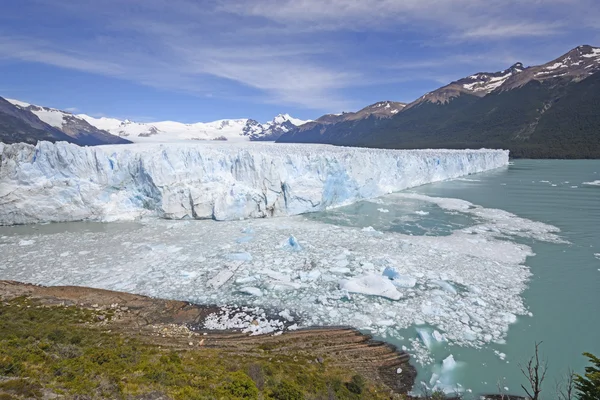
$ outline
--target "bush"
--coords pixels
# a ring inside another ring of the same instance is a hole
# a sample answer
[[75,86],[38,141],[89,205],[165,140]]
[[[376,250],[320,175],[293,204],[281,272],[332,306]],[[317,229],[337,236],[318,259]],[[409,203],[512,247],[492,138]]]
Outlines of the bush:
[[243,399],[257,399],[259,391],[254,382],[248,375],[241,371],[237,371],[229,374],[228,381],[225,385],[224,388],[227,394],[231,396],[230,398]]
[[294,384],[288,381],[281,381],[277,386],[273,393],[273,398],[277,400],[303,400],[304,398],[302,391]]
[[600,359],[597,357],[589,353],[584,353],[584,356],[588,357],[590,361],[593,365],[585,368],[585,376],[577,375],[576,380],[576,388],[579,394],[579,400],[596,400],[600,399]]
[[346,386],[350,392],[357,394],[362,394],[363,391],[365,387],[365,381],[363,377],[359,375],[354,375],[351,379],[351,381],[346,384]]

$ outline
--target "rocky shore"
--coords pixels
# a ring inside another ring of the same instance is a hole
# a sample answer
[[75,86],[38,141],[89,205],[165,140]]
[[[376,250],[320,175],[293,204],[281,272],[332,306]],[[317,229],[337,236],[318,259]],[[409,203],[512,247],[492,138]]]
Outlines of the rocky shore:
[[409,362],[409,355],[388,344],[374,340],[369,336],[349,327],[319,327],[252,336],[237,330],[208,330],[202,328],[207,317],[220,311],[220,307],[195,305],[184,302],[159,299],[125,293],[82,287],[47,287],[8,281],[0,281],[0,297],[5,306],[16,299],[26,299],[44,307],[64,307],[88,310],[95,313],[91,326],[100,327],[104,331],[135,338],[160,348],[179,352],[205,349],[218,351],[220,357],[250,357],[269,360],[279,356],[289,356],[294,360],[300,357],[309,364],[322,365],[330,369],[350,371],[363,377],[371,384],[388,391],[391,397],[408,393],[414,384],[416,370]]

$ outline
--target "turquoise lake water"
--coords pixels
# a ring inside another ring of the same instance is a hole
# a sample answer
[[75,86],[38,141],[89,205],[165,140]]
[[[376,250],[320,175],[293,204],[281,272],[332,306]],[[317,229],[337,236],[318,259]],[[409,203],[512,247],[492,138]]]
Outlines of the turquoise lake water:
[[[490,348],[506,354],[505,360],[501,360],[489,349],[476,349],[442,346],[434,350],[436,360],[440,361],[450,354],[464,364],[456,369],[454,379],[464,387],[472,389],[474,393],[497,393],[498,381],[503,391],[506,386],[510,393],[523,394],[519,387],[522,380],[518,365],[532,354],[535,342],[542,342],[541,349],[548,362],[547,392],[554,390],[555,382],[570,367],[582,373],[587,361],[580,353],[587,352],[600,353],[600,186],[582,184],[600,180],[600,160],[516,160],[507,168],[468,177],[470,180],[455,180],[423,186],[409,191],[430,196],[463,199],[485,207],[505,210],[525,218],[550,224],[560,228],[560,236],[571,244],[556,244],[524,239],[525,244],[531,246],[536,255],[527,259],[526,264],[533,274],[523,295],[527,306],[533,316],[521,316],[510,328],[504,345],[491,343]],[[442,235],[467,223],[464,216],[451,216],[432,209],[425,220],[403,224],[401,217],[415,209],[405,202],[396,208],[386,203],[386,222],[378,225],[371,219],[373,204],[361,203],[312,217],[329,222],[343,221],[357,226],[373,225],[376,229],[407,232],[415,234]],[[431,367],[420,368],[420,379],[427,382],[431,373]],[[400,347],[406,342],[385,338]],[[415,334],[407,331],[407,338]],[[394,224],[394,217],[399,218]]]

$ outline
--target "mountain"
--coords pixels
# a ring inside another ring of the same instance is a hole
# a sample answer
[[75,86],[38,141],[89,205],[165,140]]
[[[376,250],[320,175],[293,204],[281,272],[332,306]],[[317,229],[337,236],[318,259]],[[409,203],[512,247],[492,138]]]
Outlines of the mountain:
[[8,144],[23,142],[34,144],[41,140],[52,141],[69,141],[71,138],[61,131],[41,121],[35,114],[16,106],[0,96],[0,142]]
[[277,141],[282,142],[330,143],[331,144],[342,144],[347,141],[351,142],[353,138],[347,137],[347,132],[365,132],[372,127],[384,122],[398,114],[406,107],[405,103],[386,101],[381,101],[368,106],[356,112],[346,112],[339,114],[327,114],[313,121],[304,124],[282,135]]
[[[52,108],[34,105],[16,100],[8,99],[4,99],[4,109],[9,108],[13,110],[13,116],[20,115],[23,121],[35,122],[35,129],[39,129],[47,133],[45,134],[38,133],[33,135],[29,134],[22,130],[18,130],[16,135],[13,130],[13,137],[12,141],[21,141],[30,143],[34,143],[39,140],[60,141],[66,141],[80,145],[123,144],[131,142],[127,140],[113,135],[108,132],[99,129],[91,125],[83,119],[68,112]],[[10,103],[10,107],[5,103]],[[7,136],[6,140],[11,140]],[[6,117],[4,120],[9,121]]]
[[357,121],[335,121],[331,124],[322,123],[307,129],[307,124],[282,136],[279,142],[307,142],[357,146],[391,148],[508,148],[512,157],[541,158],[600,158],[600,48],[585,45],[577,47],[544,65],[525,67],[520,62],[500,72],[480,72],[458,80],[425,95],[404,107],[401,111],[387,119],[369,118]]
[[287,114],[280,114],[271,121],[263,124],[251,119],[227,119],[204,123],[203,122],[188,124],[171,121],[145,123],[111,118],[96,118],[81,114],[77,116],[97,128],[105,130],[116,136],[124,137],[133,142],[166,142],[192,140],[226,140],[231,141],[248,140],[259,141],[276,140],[283,134],[307,122],[309,122],[293,118]]

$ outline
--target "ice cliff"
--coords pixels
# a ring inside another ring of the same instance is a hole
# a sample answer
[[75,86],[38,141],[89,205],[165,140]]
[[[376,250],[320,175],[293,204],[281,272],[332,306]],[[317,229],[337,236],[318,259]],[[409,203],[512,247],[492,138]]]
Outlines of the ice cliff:
[[226,220],[298,214],[322,210],[428,183],[454,178],[504,166],[508,164],[508,152],[501,150],[382,150],[310,145],[205,143],[175,144],[147,144],[82,147],[62,142],[56,143],[40,142],[35,146],[24,144],[0,145],[0,225],[61,221],[94,220],[108,221],[132,219],[145,215],[177,219],[186,218]]

